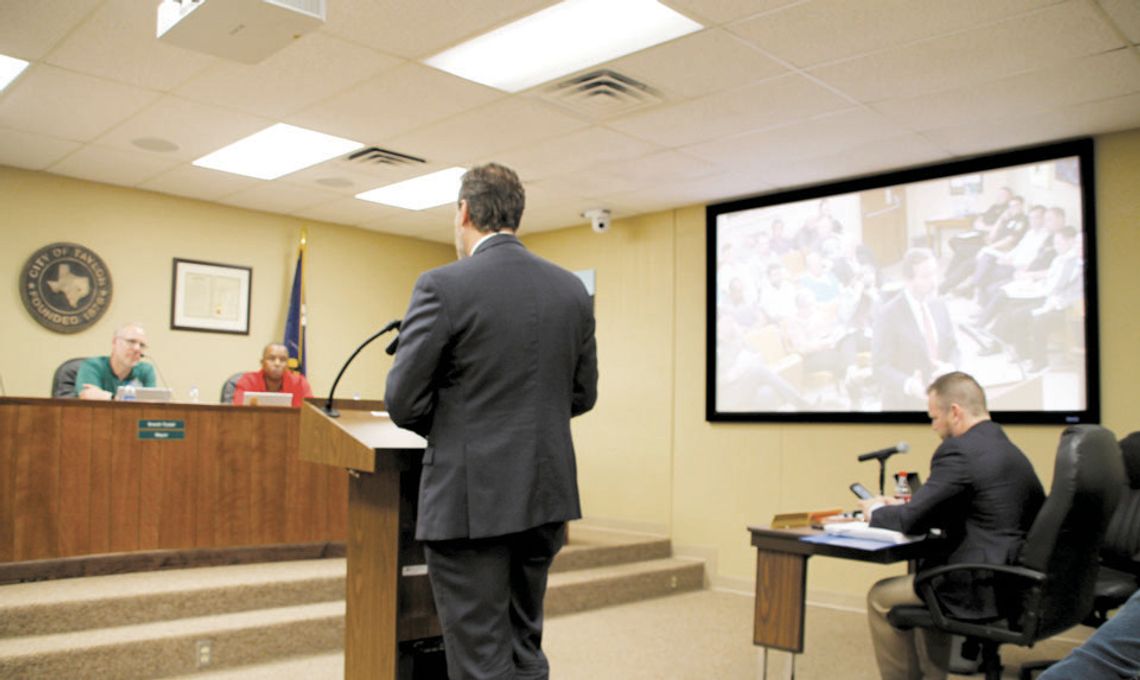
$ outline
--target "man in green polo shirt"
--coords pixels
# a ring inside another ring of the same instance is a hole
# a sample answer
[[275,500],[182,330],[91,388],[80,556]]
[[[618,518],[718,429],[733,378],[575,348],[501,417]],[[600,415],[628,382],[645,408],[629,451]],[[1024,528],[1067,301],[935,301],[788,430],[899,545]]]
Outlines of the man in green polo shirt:
[[92,357],[82,363],[75,378],[76,394],[80,399],[103,400],[111,400],[120,386],[131,384],[136,386],[151,387],[156,385],[154,367],[148,363],[140,363],[147,347],[145,330],[138,323],[131,323],[117,330],[113,336],[111,356]]

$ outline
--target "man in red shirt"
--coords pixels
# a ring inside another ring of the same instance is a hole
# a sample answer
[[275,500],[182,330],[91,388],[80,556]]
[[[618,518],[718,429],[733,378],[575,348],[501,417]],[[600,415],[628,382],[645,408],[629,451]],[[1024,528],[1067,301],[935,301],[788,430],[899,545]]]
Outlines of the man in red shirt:
[[288,370],[288,354],[285,345],[277,343],[271,343],[264,348],[261,363],[262,368],[258,371],[245,373],[236,384],[233,404],[238,405],[244,404],[244,393],[249,392],[278,392],[293,394],[292,407],[300,407],[304,398],[313,397],[312,390],[305,376]]

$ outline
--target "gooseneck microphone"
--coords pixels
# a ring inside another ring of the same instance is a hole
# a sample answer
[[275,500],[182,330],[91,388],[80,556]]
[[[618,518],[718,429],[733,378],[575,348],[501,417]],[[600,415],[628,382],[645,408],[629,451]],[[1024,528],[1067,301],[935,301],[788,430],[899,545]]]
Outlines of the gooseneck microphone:
[[885,463],[888,458],[897,453],[904,453],[909,451],[909,445],[906,441],[901,441],[894,446],[862,454],[858,456],[858,461],[863,462],[869,460],[877,460],[879,464],[879,489],[880,495],[884,495],[885,475]]
[[873,459],[883,460],[897,453],[904,453],[909,451],[909,445],[906,441],[901,441],[893,446],[859,455],[857,461],[862,462]]
[[349,357],[340,370],[333,383],[329,395],[323,408],[324,413],[331,418],[336,418],[340,416],[339,411],[333,407],[334,394],[337,386],[346,369],[356,356],[368,345],[384,334],[400,328],[402,320],[397,319],[390,322],[359,345],[356,349]]

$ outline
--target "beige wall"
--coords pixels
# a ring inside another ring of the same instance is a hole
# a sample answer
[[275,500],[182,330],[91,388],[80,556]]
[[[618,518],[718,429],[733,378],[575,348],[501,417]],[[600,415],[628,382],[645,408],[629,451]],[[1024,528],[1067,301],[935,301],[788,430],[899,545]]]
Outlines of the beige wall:
[[[108,353],[113,329],[135,319],[145,324],[154,361],[178,398],[185,398],[191,385],[198,385],[203,401],[216,401],[223,381],[235,371],[257,369],[262,345],[282,337],[301,226],[308,225],[309,378],[317,395],[326,393],[341,365],[352,349],[382,324],[403,314],[417,273],[455,258],[451,246],[83,181],[0,167],[0,200],[4,207],[0,269],[7,284],[0,286],[0,315],[5,320],[0,352],[0,373],[7,395],[47,396],[54,368],[65,358]],[[71,336],[48,331],[31,318],[20,301],[17,279],[26,259],[42,246],[56,241],[78,242],[94,251],[109,265],[115,290],[110,308],[96,326]],[[170,330],[172,261],[174,257],[252,267],[251,330],[249,336]],[[343,379],[338,394],[380,398],[389,359],[379,343],[360,355]]]
[[[593,523],[668,532],[680,552],[709,557],[714,582],[747,589],[753,581],[754,560],[746,527],[767,522],[776,511],[852,505],[846,485],[855,480],[876,485],[876,467],[855,462],[854,454],[906,438],[914,451],[890,464],[925,470],[937,439],[926,426],[773,424],[711,424],[704,421],[705,289],[704,209],[690,207],[616,222],[611,232],[600,236],[584,226],[523,237],[534,251],[572,270],[595,269],[601,392],[596,410],[574,421],[584,512]],[[104,350],[114,323],[138,317],[150,325],[154,351],[171,383],[183,389],[193,378],[209,394],[229,372],[252,363],[264,338],[280,335],[300,221],[33,173],[0,169],[0,193],[6,209],[0,265],[10,282],[0,295],[6,327],[0,369],[10,394],[45,395],[51,370],[62,357]],[[310,337],[315,388],[325,390],[344,356],[379,323],[402,314],[417,272],[453,259],[451,247],[315,223],[310,226]],[[1140,290],[1140,232],[1135,221],[1140,213],[1140,134],[1138,130],[1097,139],[1103,422],[1121,434],[1140,427],[1133,396],[1140,374],[1134,340],[1140,331],[1133,291]],[[75,338],[51,334],[30,320],[19,302],[14,279],[25,258],[42,244],[68,239],[88,245],[107,260],[115,275],[116,299],[107,321]],[[169,331],[169,263],[173,256],[254,266],[254,331],[249,338]],[[859,598],[873,579],[898,571],[816,558],[809,569],[809,588]],[[1051,479],[1052,454],[1060,427],[1010,427],[1011,436],[1028,452],[1046,484]],[[344,390],[378,397],[388,358],[377,348],[365,353],[346,378]]]
[[[937,439],[927,426],[807,424],[710,424],[704,420],[705,302],[705,225],[703,208],[693,207],[617,222],[610,233],[597,236],[584,227],[528,239],[533,250],[579,268],[598,268],[597,307],[602,397],[596,410],[576,425],[585,511],[591,522],[613,526],[658,527],[670,534],[678,551],[711,558],[714,583],[749,589],[754,578],[754,555],[748,543],[747,525],[765,523],[777,512],[853,505],[846,485],[857,480],[871,487],[877,485],[877,466],[855,461],[855,454],[904,439],[912,443],[912,454],[891,460],[889,470],[910,466],[925,473]],[[1104,424],[1121,434],[1140,428],[1132,397],[1140,376],[1134,341],[1140,324],[1132,291],[1140,289],[1140,269],[1132,262],[1140,252],[1140,193],[1134,189],[1140,175],[1140,134],[1138,130],[1097,139],[1099,277],[1102,320],[1101,343]],[[901,570],[816,558],[809,568],[809,588],[860,597],[873,580]],[[1048,485],[1059,426],[1009,427],[1010,435],[1030,456],[1044,482]],[[672,265],[661,260],[672,252]]]

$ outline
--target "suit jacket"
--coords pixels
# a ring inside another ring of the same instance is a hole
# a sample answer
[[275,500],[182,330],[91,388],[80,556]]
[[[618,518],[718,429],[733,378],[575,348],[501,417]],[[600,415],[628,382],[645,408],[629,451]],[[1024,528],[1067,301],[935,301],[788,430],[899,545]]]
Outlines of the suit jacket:
[[517,532],[548,523],[581,517],[570,418],[592,408],[596,399],[597,370],[593,302],[577,276],[532,254],[513,235],[500,235],[483,242],[472,256],[420,275],[402,324],[397,355],[387,378],[385,402],[392,418],[400,426],[424,435],[428,441],[423,460],[416,538],[420,540],[491,537]]
[[[874,373],[881,387],[883,409],[887,411],[902,410],[926,410],[926,401],[911,398],[903,392],[904,383],[917,371],[921,373],[923,388],[932,380],[935,366],[929,355],[924,334],[908,303],[905,293],[901,292],[881,308],[874,325],[872,355]],[[938,340],[938,359],[949,364],[956,364],[958,357],[958,348],[952,322],[944,302],[935,298],[928,305]]]
[[[919,571],[947,564],[977,563],[988,564],[1009,564],[1016,560],[1025,536],[1044,500],[1044,491],[1029,460],[1008,438],[997,423],[987,420],[978,423],[960,437],[946,438],[934,453],[928,481],[916,491],[908,504],[881,507],[872,514],[870,525],[918,535],[936,527],[942,529],[946,538],[945,548],[938,556],[921,561]],[[996,613],[993,591],[966,575],[937,589],[955,615],[966,617],[987,617]]]

